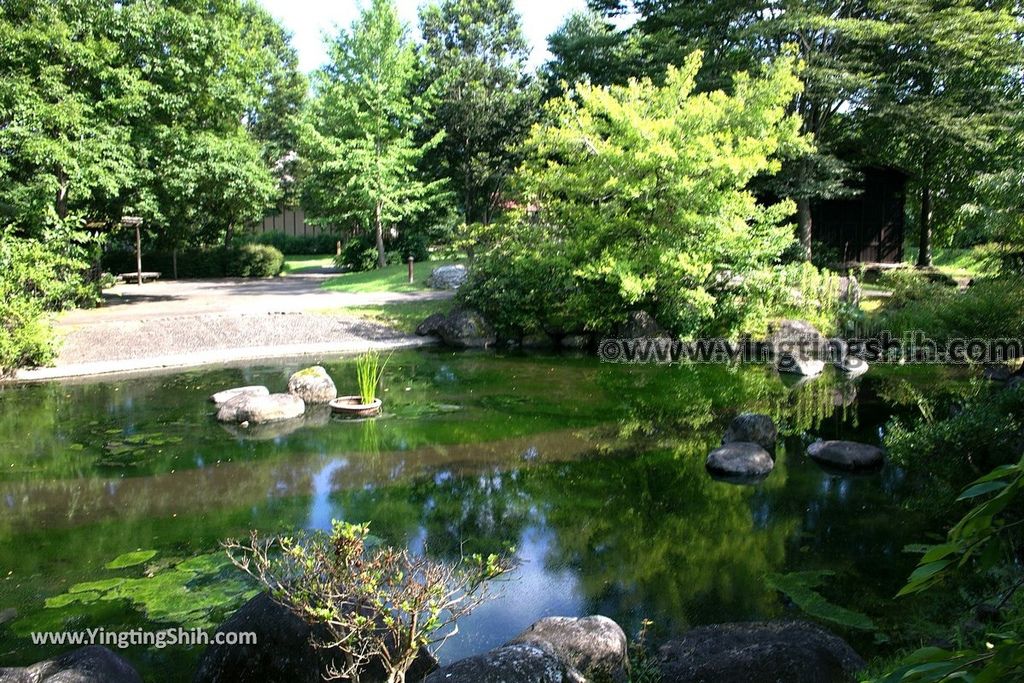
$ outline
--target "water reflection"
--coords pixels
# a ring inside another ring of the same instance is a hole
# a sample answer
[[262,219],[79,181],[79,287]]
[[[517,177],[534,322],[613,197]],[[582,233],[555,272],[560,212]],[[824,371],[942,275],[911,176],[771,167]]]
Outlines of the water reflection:
[[[445,655],[452,658],[495,646],[543,615],[605,613],[632,630],[649,617],[663,633],[702,623],[778,616],[786,607],[763,582],[765,573],[832,568],[847,607],[868,609],[879,596],[890,596],[914,559],[898,552],[927,522],[901,510],[911,485],[905,473],[890,467],[864,477],[832,476],[802,456],[807,443],[817,437],[878,440],[878,429],[896,410],[920,411],[920,398],[946,379],[935,369],[901,378],[915,393],[882,372],[851,385],[830,373],[810,383],[786,383],[762,368],[610,366],[588,360],[424,353],[397,353],[388,367],[399,390],[387,393],[385,417],[356,423],[336,420],[324,411],[263,431],[227,431],[215,422],[206,395],[231,385],[263,383],[278,391],[295,366],[207,371],[123,381],[0,389],[0,574],[15,577],[0,584],[0,604],[30,615],[72,583],[96,578],[108,560],[128,550],[151,547],[174,557],[211,551],[222,538],[244,535],[252,527],[270,533],[306,528],[327,529],[333,518],[370,522],[374,535],[442,558],[514,548],[522,562],[499,598],[468,621]],[[718,443],[727,421],[743,409],[765,412],[777,419],[783,435],[774,472],[757,486],[735,486],[710,479],[703,458]],[[4,626],[0,628],[0,667],[28,651]],[[347,363],[326,363],[336,378],[352,375]]]

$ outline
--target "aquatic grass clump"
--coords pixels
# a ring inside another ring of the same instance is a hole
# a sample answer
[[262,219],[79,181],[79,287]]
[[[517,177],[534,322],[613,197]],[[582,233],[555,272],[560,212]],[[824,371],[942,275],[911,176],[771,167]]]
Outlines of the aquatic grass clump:
[[390,354],[381,363],[381,355],[375,349],[364,353],[356,358],[356,365],[357,381],[360,399],[363,404],[370,404],[375,400],[377,387],[390,358]]

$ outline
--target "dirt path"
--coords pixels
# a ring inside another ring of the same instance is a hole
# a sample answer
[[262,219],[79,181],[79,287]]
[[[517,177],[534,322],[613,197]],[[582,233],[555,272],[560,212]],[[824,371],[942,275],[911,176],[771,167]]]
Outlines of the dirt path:
[[104,305],[95,309],[70,311],[58,317],[55,325],[62,344],[54,367],[20,371],[16,378],[28,381],[106,373],[189,366],[270,357],[320,355],[361,351],[367,348],[393,348],[422,345],[426,339],[404,335],[386,327],[351,316],[326,312],[345,307],[448,298],[452,293],[431,291],[412,293],[345,293],[322,290],[323,275],[296,275],[266,280],[227,279],[155,282],[142,285],[119,285],[104,292]]

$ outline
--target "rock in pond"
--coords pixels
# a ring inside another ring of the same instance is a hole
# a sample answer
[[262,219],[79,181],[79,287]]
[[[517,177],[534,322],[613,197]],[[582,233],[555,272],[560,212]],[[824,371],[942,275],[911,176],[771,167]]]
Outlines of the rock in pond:
[[729,442],[712,451],[707,458],[706,465],[707,470],[713,474],[727,479],[746,480],[756,480],[766,476],[773,470],[774,462],[770,454],[756,442]]
[[322,366],[317,365],[300,370],[292,374],[288,380],[287,389],[288,393],[299,397],[307,404],[325,404],[337,398],[337,389],[331,377]]
[[811,623],[795,621],[720,624],[698,628],[685,633],[681,638],[667,642],[659,651],[659,663],[664,681],[675,683],[845,683],[854,681],[856,673],[866,666],[864,660],[844,641],[830,632]]
[[819,440],[808,446],[807,453],[811,458],[820,463],[827,466],[845,470],[853,470],[874,468],[882,465],[884,460],[884,451],[875,446],[848,441],[834,440]]
[[726,444],[734,442],[754,442],[770,453],[775,449],[778,434],[776,425],[770,416],[746,412],[739,415],[732,420],[723,437],[722,443]]
[[807,377],[813,377],[819,375],[824,369],[825,365],[824,361],[811,358],[803,357],[790,353],[784,353],[779,356],[776,368],[780,372],[801,375]]
[[425,683],[587,683],[587,678],[561,660],[547,647],[534,644],[520,643],[506,645],[482,654],[459,660],[435,672],[426,678]]
[[482,315],[472,309],[456,309],[449,313],[443,322],[438,326],[437,333],[446,345],[458,348],[479,347],[486,347],[493,346],[495,342],[495,337],[489,325]]
[[444,322],[446,318],[445,314],[441,313],[435,313],[430,315],[426,318],[416,327],[415,332],[418,336],[427,336],[439,334],[440,327]]
[[240,395],[261,396],[268,396],[270,393],[268,388],[264,386],[245,386],[224,390],[216,393],[210,396],[210,401],[219,407],[228,401]]
[[217,414],[217,419],[222,422],[260,424],[296,418],[302,416],[305,410],[305,402],[297,396],[290,394],[271,394],[267,396],[252,396],[243,394],[228,401],[221,406]]
[[107,648],[100,646],[87,646],[24,668],[0,668],[0,683],[142,683],[141,677],[127,661]]
[[[260,594],[244,605],[219,628],[217,632],[251,632],[256,634],[257,645],[210,645],[202,655],[193,683],[250,683],[255,680],[264,683],[322,683],[324,673],[336,656],[340,664],[340,653],[336,650],[317,648],[314,643],[326,640],[330,636],[320,627],[312,627],[266,594]],[[419,681],[437,665],[437,660],[424,649],[409,670],[408,681]],[[362,682],[379,683],[384,680],[381,667],[372,663],[363,674]]]
[[628,665],[627,638],[621,627],[614,621],[604,616],[595,615],[578,618],[564,617],[546,617],[536,622],[508,644],[532,644],[553,653],[564,663],[591,679],[621,683],[628,681]]
[[459,264],[449,265],[434,268],[427,280],[427,286],[433,289],[448,290],[458,289],[466,280],[468,276],[468,272],[466,266]]
[[826,339],[822,333],[811,324],[803,320],[785,319],[774,322],[769,328],[769,332],[766,342],[776,351],[776,355],[786,352],[795,353],[804,357],[819,357],[824,354],[818,353],[826,344]]
[[615,336],[626,339],[655,338],[663,338],[669,336],[651,314],[642,310],[636,310],[628,313],[626,321],[618,326],[615,331]]
[[835,367],[842,372],[849,378],[853,378],[862,375],[868,371],[869,365],[867,360],[853,356],[847,356],[840,361],[835,363]]

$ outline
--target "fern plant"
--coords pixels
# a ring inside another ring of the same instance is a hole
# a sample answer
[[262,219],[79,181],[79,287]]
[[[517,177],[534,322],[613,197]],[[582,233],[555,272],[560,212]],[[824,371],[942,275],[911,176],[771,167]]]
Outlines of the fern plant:
[[362,404],[369,404],[375,400],[377,387],[386,365],[390,359],[390,355],[381,362],[381,356],[378,351],[372,350],[364,353],[357,357],[356,361],[357,383]]

